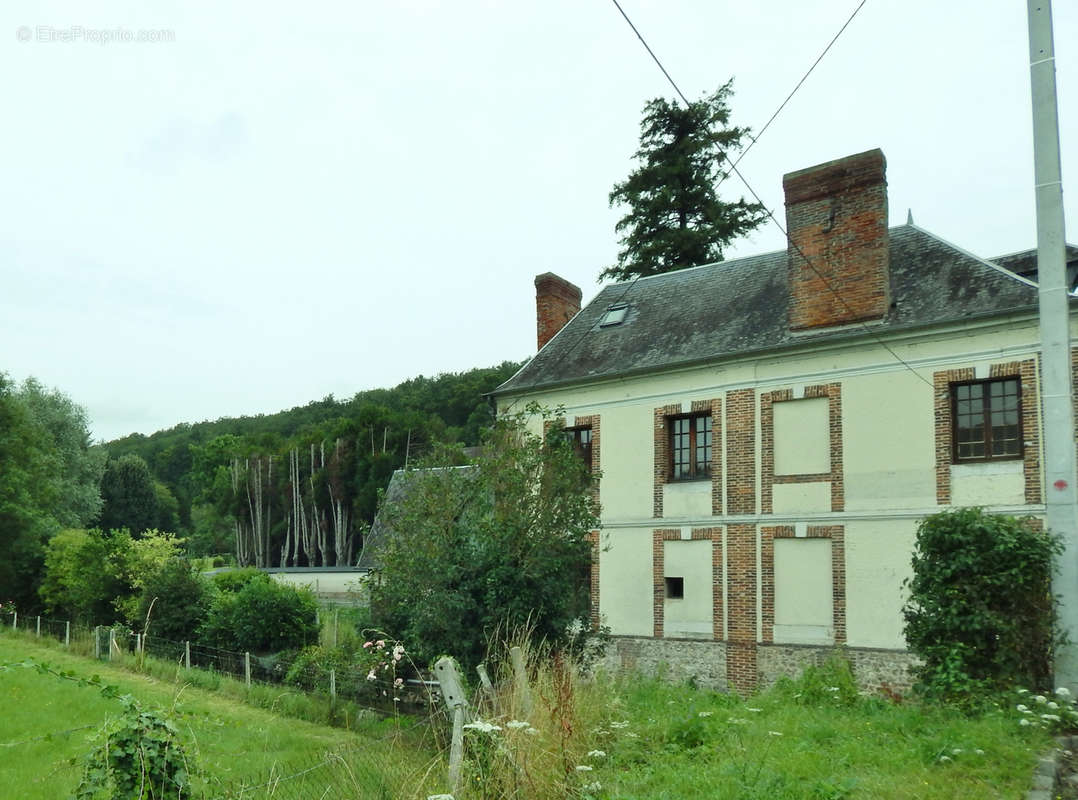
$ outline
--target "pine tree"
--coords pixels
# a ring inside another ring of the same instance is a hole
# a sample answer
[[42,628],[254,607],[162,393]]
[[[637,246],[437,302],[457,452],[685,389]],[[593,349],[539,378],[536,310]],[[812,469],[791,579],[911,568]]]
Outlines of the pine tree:
[[615,225],[621,247],[616,265],[604,269],[598,279],[624,280],[667,272],[721,260],[723,247],[739,236],[757,227],[764,219],[763,206],[740,199],[732,204],[719,199],[715,188],[729,154],[739,149],[749,129],[729,126],[730,111],[726,102],[732,91],[730,81],[711,94],[686,106],[657,97],[644,107],[639,148],[634,157],[640,164],[625,181],[615,185],[609,196],[610,206],[627,205],[630,211]]

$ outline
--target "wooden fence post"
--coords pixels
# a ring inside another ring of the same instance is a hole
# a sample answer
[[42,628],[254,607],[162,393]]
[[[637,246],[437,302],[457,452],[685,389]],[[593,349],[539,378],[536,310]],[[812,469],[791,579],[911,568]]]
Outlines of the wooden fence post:
[[251,676],[250,653],[247,651],[245,651],[245,679],[246,685],[249,689],[251,685]]
[[17,626],[18,614],[17,609],[13,614],[13,622],[12,629],[16,631],[17,631]]
[[514,673],[514,694],[519,705],[522,717],[526,718],[530,715],[532,708],[532,701],[525,663],[522,650],[519,646],[515,646],[510,649],[510,655]]
[[115,633],[115,628],[109,628],[108,660],[111,661],[113,660],[113,651],[116,646]]
[[65,648],[69,647],[70,643],[70,621],[65,621],[65,635],[64,642]]
[[185,668],[189,670],[191,667],[191,665],[190,640],[185,640]]
[[40,614],[36,618],[36,635],[39,639],[40,636],[41,622]]
[[482,690],[490,700],[492,708],[495,714],[499,714],[498,699],[486,668],[485,664],[481,663],[476,667],[480,680],[480,684]]
[[467,702],[456,662],[446,656],[436,661],[435,670],[447,708],[453,713],[453,728],[450,753],[449,778],[451,793],[455,795],[458,791],[463,754],[463,727]]
[[331,703],[331,707],[335,706],[337,697],[335,668],[329,671],[329,684]]

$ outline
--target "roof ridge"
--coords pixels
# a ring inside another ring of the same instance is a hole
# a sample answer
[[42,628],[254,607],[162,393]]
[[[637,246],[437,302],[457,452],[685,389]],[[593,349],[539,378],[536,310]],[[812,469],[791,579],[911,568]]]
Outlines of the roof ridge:
[[915,224],[910,224],[909,226],[930,237],[989,268],[1000,273],[1004,276],[1034,288],[1040,288],[1038,283],[1017,274],[989,260],[975,254],[934,233],[920,227]]

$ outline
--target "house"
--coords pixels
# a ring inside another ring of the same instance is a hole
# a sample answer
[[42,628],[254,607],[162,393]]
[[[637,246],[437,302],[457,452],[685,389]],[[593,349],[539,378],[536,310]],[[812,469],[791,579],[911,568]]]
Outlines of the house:
[[648,668],[665,662],[672,676],[745,692],[803,667],[843,644],[862,684],[908,686],[901,606],[919,519],[950,506],[982,505],[995,512],[1044,517],[1036,284],[1031,252],[987,261],[912,223],[889,228],[884,155],[875,149],[784,176],[789,249],[607,286],[582,310],[580,289],[550,273],[536,277],[538,354],[493,394],[500,412],[523,409],[529,401],[565,409],[565,423],[594,470],[601,470],[602,530],[594,535],[593,621],[608,624],[614,636],[610,657],[619,664]]

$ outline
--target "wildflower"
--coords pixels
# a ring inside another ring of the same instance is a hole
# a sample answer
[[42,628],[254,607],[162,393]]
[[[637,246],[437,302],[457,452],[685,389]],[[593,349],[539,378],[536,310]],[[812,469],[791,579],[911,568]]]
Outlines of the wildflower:
[[1019,720],[1019,725],[1022,726],[1029,726],[1031,721],[1027,718],[1024,717]]
[[365,678],[369,681],[375,681],[376,679],[375,669],[376,668],[372,667]]
[[377,640],[374,644],[374,646],[382,650],[385,646],[385,641],[383,640]]
[[746,707],[745,711],[754,712],[762,712],[762,708],[758,708]]
[[700,711],[702,712],[698,712],[698,716],[701,717],[708,717],[712,716],[714,712],[710,711]]
[[592,771],[593,767],[589,765],[576,765],[575,770],[579,772],[583,772]]
[[403,656],[405,652],[405,648],[399,643],[393,647],[393,661],[400,661]]
[[962,753],[964,751],[960,748],[955,748],[951,751],[953,755],[958,755]]
[[585,786],[584,790],[590,793],[596,793],[601,791],[602,787],[600,781],[593,781]]
[[371,641],[367,641],[363,644],[363,648],[369,648],[373,647],[373,642]]
[[398,677],[394,681],[394,686],[398,688],[402,687],[404,682],[403,678]]
[[427,800],[454,800],[454,796],[451,794],[437,794],[435,795],[431,795],[427,797]]
[[525,721],[515,720],[511,720],[506,723],[506,727],[510,729],[518,729],[525,728],[529,727],[529,723]]
[[1054,692],[1056,696],[1062,699],[1069,699],[1071,696],[1071,692],[1065,687],[1058,687]]
[[576,618],[569,623],[569,624],[566,628],[567,635],[574,638],[583,632],[584,628],[584,624],[582,618]]
[[596,758],[604,758],[607,754],[601,750],[592,750],[587,753],[587,757]]
[[1036,695],[1033,699],[1038,703],[1043,704],[1047,702],[1046,696],[1042,695]]
[[952,760],[949,756],[945,755],[941,755],[938,760],[942,763],[947,763],[952,761]]
[[529,735],[539,735],[539,730],[533,727],[528,727],[524,732]]
[[626,720],[627,721],[614,721],[609,724],[612,729],[622,729],[628,727],[630,723]]
[[1057,722],[1061,721],[1060,716],[1055,714],[1041,714],[1041,719],[1048,721]]
[[784,734],[778,731],[769,730],[767,735],[776,736],[781,736]]
[[828,687],[827,691],[834,693],[838,692],[839,691],[839,687],[835,686],[837,687]]
[[728,719],[728,722],[732,724],[747,725],[749,720],[741,718],[734,718],[732,717]]
[[979,755],[983,756],[986,752],[982,749],[978,748],[973,751],[978,755]]
[[639,738],[639,734],[630,731],[626,733],[626,736],[630,738]]
[[1049,701],[1047,704],[1047,707],[1052,710],[1057,710],[1059,707],[1057,703],[1053,701]]
[[1021,688],[1017,690],[1018,695],[1019,694],[1028,694],[1029,690],[1022,688]]
[[1024,713],[1028,711],[1028,707],[1026,705],[1022,704],[1018,704],[1016,707],[1017,710]]
[[479,732],[489,733],[502,730],[502,727],[480,720],[475,721],[475,722],[464,724],[462,728],[478,730]]

